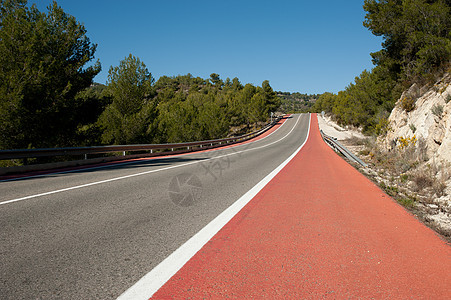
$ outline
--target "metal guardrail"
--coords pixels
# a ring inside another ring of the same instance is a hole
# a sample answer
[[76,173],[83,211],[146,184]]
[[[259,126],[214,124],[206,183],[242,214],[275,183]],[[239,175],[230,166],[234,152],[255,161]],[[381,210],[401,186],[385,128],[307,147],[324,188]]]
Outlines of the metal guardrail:
[[345,157],[358,163],[364,167],[367,167],[368,165],[360,159],[345,147],[339,143],[336,139],[336,138],[326,135],[321,129],[320,131],[322,136],[324,140],[327,143],[333,148],[337,151],[343,154]]
[[199,146],[198,150],[205,149],[204,146],[208,148],[221,146],[224,144],[231,144],[248,140],[265,132],[278,122],[283,117],[278,117],[277,119],[267,124],[260,130],[240,136],[228,138],[184,143],[162,144],[146,144],[124,145],[101,146],[83,147],[51,148],[29,149],[0,150],[0,160],[31,158],[41,157],[64,156],[69,156],[84,155],[86,160],[88,154],[99,154],[115,152],[123,152],[124,157],[126,152],[143,151],[149,151],[153,154],[153,150],[172,150],[186,148],[186,152],[194,150],[192,149]]

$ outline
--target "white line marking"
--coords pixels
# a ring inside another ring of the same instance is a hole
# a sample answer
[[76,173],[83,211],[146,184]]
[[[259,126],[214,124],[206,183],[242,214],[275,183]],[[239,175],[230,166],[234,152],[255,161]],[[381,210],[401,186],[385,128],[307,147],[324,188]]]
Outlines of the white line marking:
[[248,203],[296,156],[306,143],[309,137],[310,131],[311,116],[310,114],[307,136],[304,142],[294,153],[250,190],[208,224],[196,234],[165,259],[158,265],[122,294],[118,298],[118,300],[129,300],[149,299],[156,292],[173,276],[223,227]]
[[[264,148],[279,142],[287,137],[294,129],[299,122],[300,116],[298,118],[295,124],[288,134],[278,140],[266,145],[264,145],[250,149],[246,149],[244,150],[218,156],[217,156],[203,160],[191,162],[173,166],[166,167],[158,169],[127,175],[104,180],[89,183],[56,190],[42,193],[36,194],[14,199],[4,201],[0,203],[0,205],[3,205],[21,201],[40,197],[49,195],[68,191],[106,183],[129,178],[148,174],[171,169],[190,165],[211,160],[218,159],[228,156],[234,155],[253,150]],[[285,124],[286,122],[282,123]]]

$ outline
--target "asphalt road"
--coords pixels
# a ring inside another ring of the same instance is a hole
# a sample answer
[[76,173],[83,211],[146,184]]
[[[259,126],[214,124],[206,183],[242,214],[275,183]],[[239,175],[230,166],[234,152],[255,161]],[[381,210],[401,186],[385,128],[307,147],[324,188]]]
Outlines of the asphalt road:
[[271,181],[265,186],[241,210],[174,274],[162,285],[150,289],[159,277],[145,276],[150,279],[132,295],[123,300],[152,299],[451,299],[451,249],[448,244],[339,156],[323,141],[318,128],[316,116],[312,116],[309,138],[306,143]]
[[95,169],[62,174],[53,174],[11,181],[0,182],[0,298],[8,299],[114,299],[127,289],[244,194],[292,154],[306,139],[309,121],[309,115],[294,115],[272,134],[261,140],[230,148],[165,158],[147,160]]

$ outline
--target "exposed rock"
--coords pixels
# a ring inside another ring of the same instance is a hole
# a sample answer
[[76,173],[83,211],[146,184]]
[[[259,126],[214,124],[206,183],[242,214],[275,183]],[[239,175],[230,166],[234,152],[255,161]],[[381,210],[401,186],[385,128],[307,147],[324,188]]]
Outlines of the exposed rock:
[[[427,147],[427,155],[429,159],[439,163],[443,163],[447,164],[451,163],[451,74],[448,73],[438,82],[433,86],[424,86],[420,87],[416,84],[412,85],[410,89],[401,96],[391,114],[389,118],[390,129],[384,141],[387,148],[391,148],[397,144],[392,142],[402,138],[411,137],[415,136],[418,140],[423,139]],[[401,100],[410,97],[414,100],[414,108],[410,111],[406,111],[403,107]]]

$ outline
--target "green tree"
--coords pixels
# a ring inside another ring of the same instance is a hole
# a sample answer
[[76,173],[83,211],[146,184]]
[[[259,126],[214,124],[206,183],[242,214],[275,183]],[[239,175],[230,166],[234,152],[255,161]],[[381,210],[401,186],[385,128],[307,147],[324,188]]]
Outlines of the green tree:
[[234,77],[232,80],[232,88],[236,90],[237,91],[242,89],[243,87],[243,86],[237,77]]
[[77,132],[76,136],[74,136],[77,146],[89,146],[101,144],[101,140],[102,130],[97,121],[100,116],[109,104],[111,104],[112,100],[110,93],[107,91],[107,87],[101,84],[93,84],[92,86],[77,94],[76,99],[77,106],[75,119],[78,121]]
[[400,75],[403,80],[427,76],[438,69],[451,58],[451,10],[450,1],[436,0],[365,0],[364,8],[367,12],[365,19],[364,26],[370,29],[375,35],[384,37],[383,50],[372,54],[375,64],[385,66],[392,72]]
[[216,74],[217,73],[212,73],[210,76],[210,80],[213,85],[217,88],[222,88],[224,86],[224,82],[220,79],[220,75]]
[[27,0],[0,0],[0,27],[6,17],[10,15],[14,15],[15,13],[21,9],[25,9],[27,4]]
[[337,96],[337,95],[332,93],[326,92],[321,95],[315,103],[312,108],[312,111],[315,112],[319,113],[323,111],[327,113],[332,113],[332,110],[335,104],[335,100]]
[[352,83],[336,95],[324,94],[319,98],[313,109],[317,111],[323,110],[332,113],[340,123],[361,127],[364,132],[371,134],[383,134],[386,130],[387,118],[394,106],[395,101],[399,98],[403,89],[416,81],[432,80],[449,66],[451,58],[451,8],[450,1],[438,0],[365,0],[364,8],[367,12],[365,19],[364,26],[370,29],[375,35],[383,37],[383,49],[371,54],[376,67],[370,72],[365,71]]
[[261,92],[258,92],[252,96],[248,110],[249,118],[250,122],[252,123],[259,122],[263,122],[267,120],[268,118],[268,106],[266,105],[266,101],[265,94]]
[[155,101],[151,101],[152,86],[155,81],[145,64],[138,58],[131,54],[120,62],[119,66],[109,68],[107,89],[112,98],[112,102],[101,115],[99,119],[99,123],[103,131],[102,139],[103,143],[127,144],[134,143],[149,143],[151,140],[152,126],[155,115]]
[[0,35],[0,148],[6,149],[14,148],[68,146],[74,144],[73,137],[77,129],[78,123],[76,119],[78,105],[75,98],[77,93],[90,86],[95,75],[101,71],[99,62],[92,66],[84,68],[87,63],[93,60],[96,47],[86,35],[86,28],[73,17],[67,14],[54,2],[48,8],[48,13],[40,13],[35,5],[26,8],[26,1],[2,0]]
[[268,120],[270,106],[275,109],[278,99],[274,99],[276,95],[270,86],[268,82],[264,82],[260,88],[248,83],[244,88],[236,77],[223,83],[218,74],[213,73],[208,80],[188,75],[173,77],[162,76],[154,86],[155,94],[152,99],[157,103],[157,117],[155,123],[156,132],[154,141],[158,143],[173,142],[181,142],[210,139],[221,138],[230,135],[231,127],[241,127],[246,124],[249,129],[252,123]]
[[270,85],[268,80],[264,80],[262,84],[263,93],[264,97],[265,105],[268,112],[274,112],[280,107],[281,103],[280,99],[278,98],[276,93],[275,93]]

